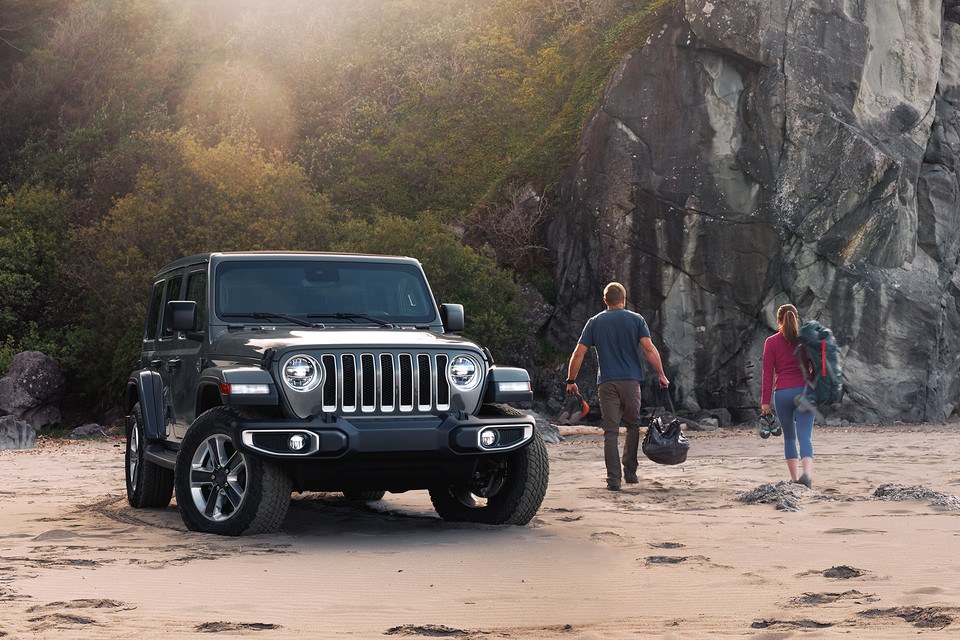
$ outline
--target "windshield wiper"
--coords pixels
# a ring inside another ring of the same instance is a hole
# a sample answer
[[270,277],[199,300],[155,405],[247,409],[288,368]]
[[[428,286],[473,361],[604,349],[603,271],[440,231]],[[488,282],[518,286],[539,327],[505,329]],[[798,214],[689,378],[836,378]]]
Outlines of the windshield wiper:
[[361,313],[345,312],[337,312],[339,313],[325,314],[319,314],[315,313],[307,314],[307,317],[312,318],[325,318],[346,319],[353,320],[362,319],[370,321],[382,326],[391,328],[395,325],[391,323],[375,316]]
[[318,324],[297,317],[282,313],[263,312],[241,313],[237,312],[235,313],[225,313],[220,315],[223,317],[247,317],[255,319],[280,319],[289,321],[304,327],[316,328]]

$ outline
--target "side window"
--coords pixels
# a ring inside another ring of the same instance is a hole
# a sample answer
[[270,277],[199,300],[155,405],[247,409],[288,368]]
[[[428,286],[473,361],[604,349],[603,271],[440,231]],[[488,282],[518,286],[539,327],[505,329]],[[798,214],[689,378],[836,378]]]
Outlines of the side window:
[[166,302],[173,300],[179,300],[182,287],[183,278],[179,275],[168,280],[168,284],[166,294],[163,299],[163,306],[161,338],[166,338],[171,337],[173,332],[169,327],[168,319],[166,316]]
[[149,307],[147,313],[143,340],[153,340],[157,338],[161,312],[162,310],[161,304],[164,288],[165,281],[156,282],[151,293]]
[[185,299],[196,302],[197,304],[197,329],[201,331],[205,330],[206,326],[206,271],[198,271],[189,274],[187,284]]

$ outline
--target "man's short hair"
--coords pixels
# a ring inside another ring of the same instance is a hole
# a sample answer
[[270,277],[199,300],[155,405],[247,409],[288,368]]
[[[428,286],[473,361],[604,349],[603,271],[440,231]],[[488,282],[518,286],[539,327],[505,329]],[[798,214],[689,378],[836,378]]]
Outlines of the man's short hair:
[[604,299],[608,304],[613,305],[621,303],[625,300],[626,294],[624,286],[617,282],[611,282],[604,288],[603,295]]

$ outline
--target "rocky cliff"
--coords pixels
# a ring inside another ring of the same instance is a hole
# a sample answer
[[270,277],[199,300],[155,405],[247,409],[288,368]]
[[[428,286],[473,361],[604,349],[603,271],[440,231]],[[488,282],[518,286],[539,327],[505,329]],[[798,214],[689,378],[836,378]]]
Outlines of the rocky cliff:
[[572,349],[584,321],[602,308],[601,289],[611,279],[626,284],[629,307],[646,315],[674,384],[674,397],[687,410],[728,408],[737,420],[750,418],[759,406],[761,344],[776,328],[775,309],[785,301],[798,305],[802,319],[817,319],[834,329],[841,348],[849,395],[831,414],[856,419],[940,420],[956,411],[960,389],[960,190],[958,158],[960,147],[960,3],[956,0],[679,0],[662,18],[649,40],[622,61],[584,132],[548,231],[560,285],[556,311],[546,327],[548,339],[565,353]]

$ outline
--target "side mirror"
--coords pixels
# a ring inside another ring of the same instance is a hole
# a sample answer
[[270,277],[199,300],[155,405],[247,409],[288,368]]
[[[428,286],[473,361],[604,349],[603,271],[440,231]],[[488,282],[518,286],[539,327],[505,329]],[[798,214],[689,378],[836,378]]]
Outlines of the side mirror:
[[169,301],[167,304],[167,312],[168,322],[170,329],[176,332],[191,332],[195,331],[197,322],[197,303],[194,301]]
[[442,323],[446,332],[459,332],[464,330],[464,310],[463,305],[457,304],[442,304],[440,307],[440,314]]

